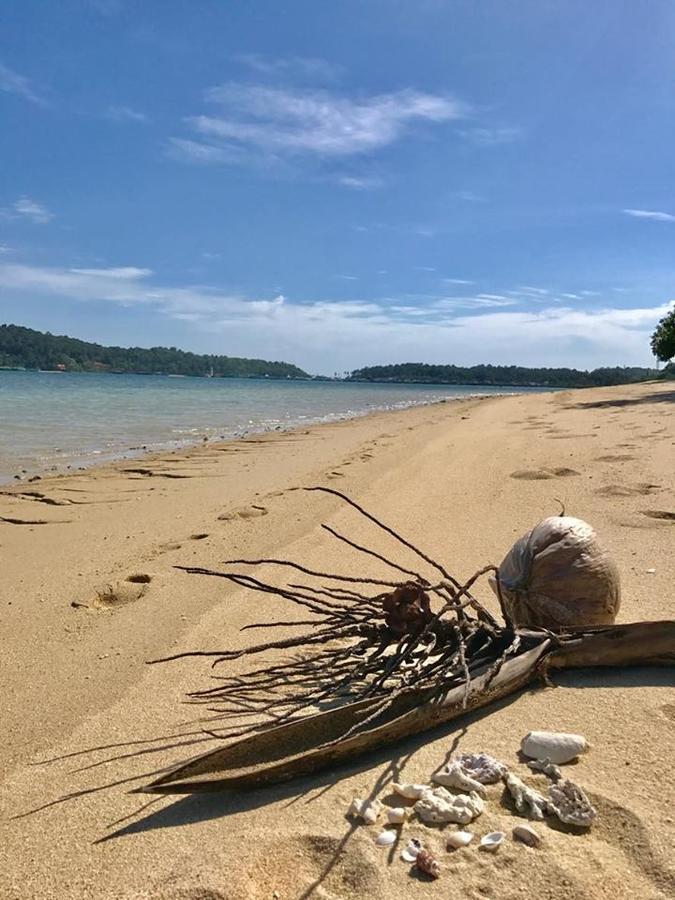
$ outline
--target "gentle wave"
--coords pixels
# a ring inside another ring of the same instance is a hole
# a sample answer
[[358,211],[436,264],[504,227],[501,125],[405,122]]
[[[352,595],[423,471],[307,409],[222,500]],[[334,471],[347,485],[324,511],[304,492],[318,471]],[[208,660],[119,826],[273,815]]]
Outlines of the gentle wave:
[[374,384],[342,382],[306,382],[247,379],[208,379],[156,376],[0,371],[0,481],[8,481],[18,474],[25,478],[35,473],[66,471],[114,459],[136,457],[143,453],[241,437],[249,433],[291,429],[303,425],[333,422],[381,411],[400,409],[447,400],[519,392],[523,389],[437,385]]

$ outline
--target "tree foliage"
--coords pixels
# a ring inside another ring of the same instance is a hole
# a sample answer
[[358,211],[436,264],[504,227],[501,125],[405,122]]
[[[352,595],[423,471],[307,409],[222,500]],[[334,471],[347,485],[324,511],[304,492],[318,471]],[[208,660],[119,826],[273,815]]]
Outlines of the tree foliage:
[[664,363],[675,357],[675,308],[660,320],[651,338],[651,347],[655,357]]
[[221,377],[241,377],[308,378],[307,373],[289,363],[213,355],[200,355],[172,348],[131,348],[107,347],[64,336],[58,336],[15,325],[0,325],[0,366],[52,370],[152,374],[167,374],[201,376],[212,374]]
[[376,382],[390,382],[508,386],[584,387],[624,384],[654,377],[656,373],[652,369],[625,367],[601,368],[590,371],[583,371],[570,368],[529,368],[517,366],[504,366],[482,365],[463,367],[452,365],[432,365],[420,363],[398,364],[368,367],[352,371],[348,380]]

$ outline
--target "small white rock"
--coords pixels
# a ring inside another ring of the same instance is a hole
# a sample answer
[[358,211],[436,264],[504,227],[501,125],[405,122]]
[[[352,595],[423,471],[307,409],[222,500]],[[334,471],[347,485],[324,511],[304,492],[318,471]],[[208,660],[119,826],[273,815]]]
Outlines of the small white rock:
[[521,751],[528,757],[541,760],[547,759],[552,763],[559,765],[569,762],[588,750],[588,743],[582,735],[558,732],[534,731],[529,733],[521,740]]
[[430,790],[429,786],[424,784],[413,784],[399,783],[393,782],[392,787],[393,791],[406,799],[413,800],[418,800],[422,797],[424,793]]
[[404,823],[409,817],[409,810],[402,807],[397,807],[395,808],[389,808],[386,813],[387,823],[396,825]]

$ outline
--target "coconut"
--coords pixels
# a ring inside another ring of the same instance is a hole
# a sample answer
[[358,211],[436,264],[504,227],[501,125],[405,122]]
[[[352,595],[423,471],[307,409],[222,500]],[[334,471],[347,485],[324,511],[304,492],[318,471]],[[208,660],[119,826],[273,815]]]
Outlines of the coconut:
[[[570,627],[613,624],[620,606],[620,583],[618,569],[591,526],[582,520],[566,515],[546,518],[518,540],[507,554],[499,567],[499,587],[506,612],[516,626],[544,627],[555,631]],[[492,579],[492,588],[498,593],[496,580]]]

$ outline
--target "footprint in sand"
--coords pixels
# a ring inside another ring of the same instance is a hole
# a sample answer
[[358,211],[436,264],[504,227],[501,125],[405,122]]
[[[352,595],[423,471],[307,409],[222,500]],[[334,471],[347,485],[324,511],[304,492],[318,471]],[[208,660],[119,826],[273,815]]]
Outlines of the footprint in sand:
[[97,590],[96,595],[91,605],[95,609],[111,609],[137,601],[145,594],[152,579],[150,575],[142,573],[128,575],[126,579],[113,583],[107,584]]
[[550,469],[520,470],[511,473],[510,477],[523,480],[546,480],[558,477],[580,476],[579,472],[570,468],[564,467],[558,467]]
[[607,454],[595,458],[596,461],[605,462],[616,462],[636,460],[635,456],[628,454]]
[[326,474],[326,478],[333,480],[337,478],[341,478],[345,477],[344,473],[337,471],[332,471]]
[[189,539],[192,540],[196,541],[205,539],[209,537],[209,533],[194,533],[189,536]]
[[671,511],[657,510],[647,510],[642,512],[643,515],[652,518],[665,521],[670,521],[675,522],[675,512]]
[[255,518],[267,515],[269,511],[266,507],[258,505],[252,504],[249,506],[243,507],[223,513],[216,518],[221,521],[229,521],[239,519],[248,519]]
[[615,497],[626,497],[651,494],[660,489],[660,485],[648,483],[640,483],[632,485],[611,484],[600,487],[595,492],[597,495],[610,498]]

